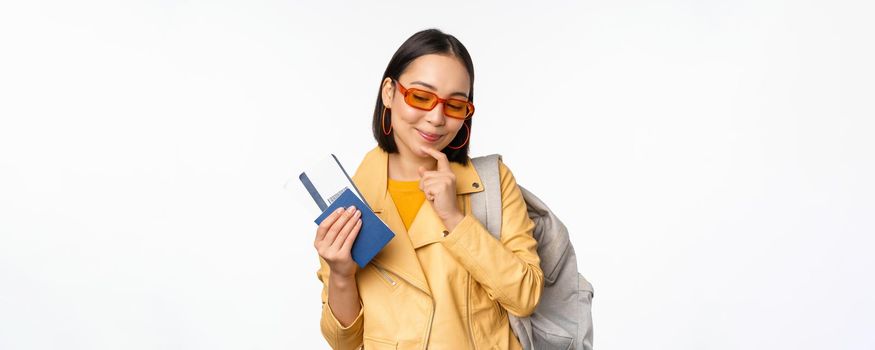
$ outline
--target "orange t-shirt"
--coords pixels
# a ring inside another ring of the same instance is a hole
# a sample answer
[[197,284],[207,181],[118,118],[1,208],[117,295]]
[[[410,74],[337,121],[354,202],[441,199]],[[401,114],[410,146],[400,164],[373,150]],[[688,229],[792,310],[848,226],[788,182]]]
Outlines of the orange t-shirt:
[[387,188],[398,210],[406,229],[409,229],[425,199],[425,193],[419,189],[419,180],[407,181],[400,181],[389,178]]

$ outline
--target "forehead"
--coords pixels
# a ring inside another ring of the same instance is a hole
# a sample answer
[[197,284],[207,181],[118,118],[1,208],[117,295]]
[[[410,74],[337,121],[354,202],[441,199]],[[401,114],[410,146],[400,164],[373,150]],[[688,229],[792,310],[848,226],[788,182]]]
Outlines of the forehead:
[[467,93],[470,85],[470,79],[467,71],[464,65],[458,58],[445,55],[429,54],[418,57],[411,62],[399,78],[403,82],[422,81],[434,86],[437,88],[438,92],[445,93],[460,92]]

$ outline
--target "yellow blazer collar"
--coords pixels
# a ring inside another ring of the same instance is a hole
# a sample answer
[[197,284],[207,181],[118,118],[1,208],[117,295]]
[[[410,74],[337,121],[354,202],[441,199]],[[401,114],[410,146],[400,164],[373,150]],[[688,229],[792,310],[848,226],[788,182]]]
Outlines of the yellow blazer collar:
[[[388,162],[388,154],[378,146],[377,146],[366,154],[353,177],[355,183],[362,195],[368,200],[372,210],[376,212],[380,212],[384,209],[387,196]],[[456,189],[457,195],[461,195],[483,191],[483,185],[472,163],[469,158],[466,167],[454,162],[450,162],[450,167],[456,178]]]

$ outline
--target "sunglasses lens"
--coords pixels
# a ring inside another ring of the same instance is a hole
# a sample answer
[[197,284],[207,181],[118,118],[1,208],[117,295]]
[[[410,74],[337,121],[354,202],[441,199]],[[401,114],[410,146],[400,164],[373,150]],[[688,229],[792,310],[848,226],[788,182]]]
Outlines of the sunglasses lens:
[[410,89],[405,99],[408,104],[414,107],[424,109],[431,109],[434,105],[437,99],[435,95],[431,93],[414,89]]
[[463,118],[467,117],[469,107],[466,101],[452,99],[447,101],[444,107],[445,113],[449,116],[457,118]]

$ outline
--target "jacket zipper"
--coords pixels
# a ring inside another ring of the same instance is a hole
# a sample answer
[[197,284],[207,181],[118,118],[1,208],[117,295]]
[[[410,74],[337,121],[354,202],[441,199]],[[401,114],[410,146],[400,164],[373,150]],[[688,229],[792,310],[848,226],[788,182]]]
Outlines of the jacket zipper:
[[[472,307],[471,298],[471,291],[473,287],[472,282],[472,276],[468,272],[466,282],[466,303],[468,324],[469,338],[472,345],[475,350],[477,350],[477,343],[474,336],[473,325],[473,321],[471,317],[471,311]],[[470,200],[470,194],[463,201],[463,213],[469,213],[468,208]]]
[[[433,323],[435,307],[435,304],[433,298],[430,298],[432,302],[432,306],[429,317],[429,321],[427,329],[426,328],[425,342],[423,345],[423,349],[427,350],[428,346],[428,341]],[[397,283],[387,274],[383,268],[372,262],[374,266],[394,287]],[[408,285],[411,282],[407,281]]]
[[473,328],[473,320],[471,317],[471,300],[470,298],[471,294],[471,290],[473,287],[471,283],[471,277],[469,273],[466,282],[466,299],[467,311],[466,309],[467,314],[469,335],[470,339],[472,345],[475,350],[477,349],[477,343],[474,337]]
[[376,265],[373,266],[383,275],[385,279],[387,279],[389,283],[393,286],[397,286],[395,285],[397,284],[383,269]]

